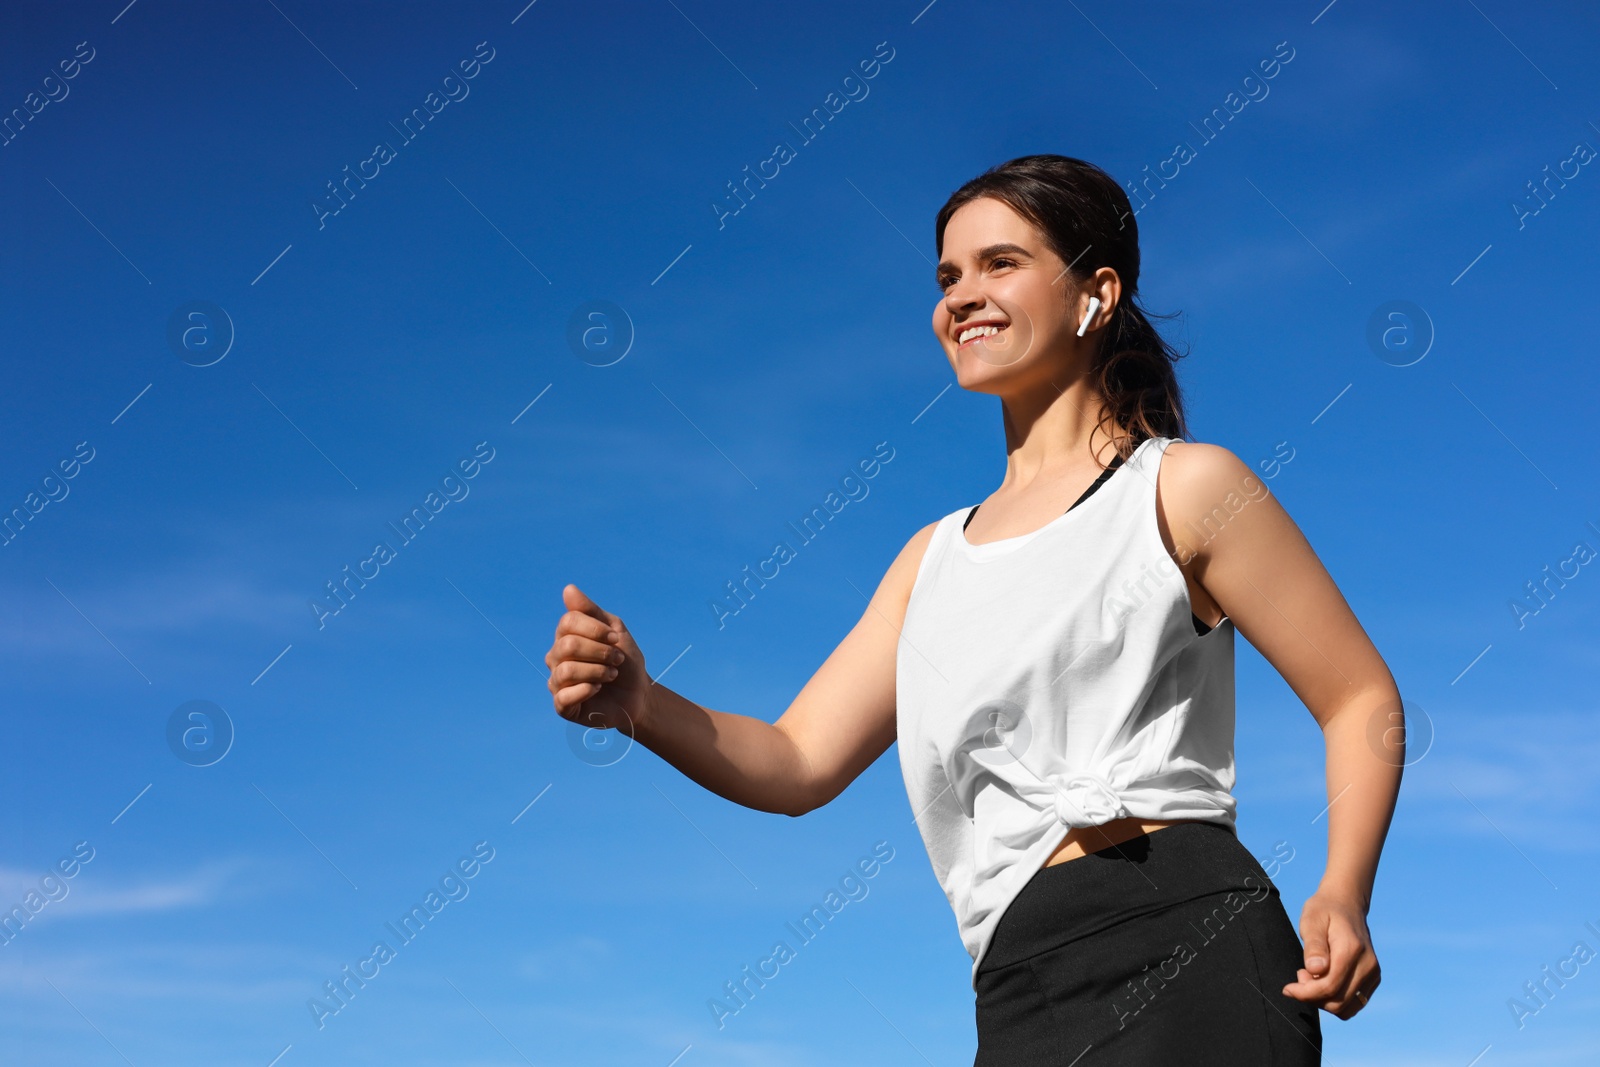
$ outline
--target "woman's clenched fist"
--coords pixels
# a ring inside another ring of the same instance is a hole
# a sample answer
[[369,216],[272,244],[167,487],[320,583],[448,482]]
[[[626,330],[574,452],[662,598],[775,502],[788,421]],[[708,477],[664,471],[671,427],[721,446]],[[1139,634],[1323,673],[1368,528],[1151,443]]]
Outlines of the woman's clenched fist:
[[620,618],[602,608],[571,583],[562,589],[563,602],[569,610],[559,618],[552,645],[544,660],[551,671],[548,684],[558,715],[590,728],[618,729],[630,736],[647,715],[651,680],[646,671],[643,654]]

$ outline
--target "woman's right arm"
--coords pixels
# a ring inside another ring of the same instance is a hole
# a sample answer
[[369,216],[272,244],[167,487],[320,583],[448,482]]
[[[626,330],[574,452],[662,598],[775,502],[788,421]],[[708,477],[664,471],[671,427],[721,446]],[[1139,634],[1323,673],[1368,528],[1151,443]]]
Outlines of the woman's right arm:
[[707,708],[648,678],[639,649],[620,618],[600,608],[570,584],[562,592],[569,611],[561,618],[547,663],[553,668],[549,683],[558,713],[576,722],[622,730],[706,789],[745,807],[798,817],[833,800],[896,740],[895,689],[897,643],[911,589],[935,524],[929,524],[906,544],[885,574],[857,623],[819,668],[776,722]]

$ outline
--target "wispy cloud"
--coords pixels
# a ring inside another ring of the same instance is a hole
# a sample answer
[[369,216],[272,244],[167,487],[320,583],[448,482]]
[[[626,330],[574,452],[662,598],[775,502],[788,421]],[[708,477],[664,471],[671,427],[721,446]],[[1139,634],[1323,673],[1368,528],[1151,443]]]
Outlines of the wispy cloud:
[[536,980],[555,979],[565,980],[587,973],[603,973],[608,965],[603,962],[614,956],[614,947],[608,942],[586,934],[561,939],[538,951],[522,954],[517,961],[517,974]]
[[[186,873],[129,880],[101,879],[92,862],[71,879],[60,879],[68,895],[51,902],[29,921],[28,927],[90,916],[162,911],[207,905],[218,901],[248,863],[245,859],[205,863]],[[41,879],[47,871],[0,865],[0,906],[7,910],[20,903],[30,891],[39,891]]]
[[[92,951],[59,950],[25,957],[0,955],[0,989],[9,993],[14,1009],[17,998],[55,998],[45,978],[92,997],[153,1001],[224,1002],[258,1005],[275,1002],[296,1003],[306,996],[307,979],[299,972],[304,965],[287,950],[257,943],[192,948],[168,944],[131,944],[118,948],[98,947]],[[240,968],[241,961],[249,961],[250,967]]]
[[[1520,844],[1562,853],[1593,853],[1600,849],[1589,813],[1600,803],[1600,782],[1593,770],[1600,761],[1600,718],[1591,711],[1538,711],[1519,706],[1511,714],[1499,709],[1483,714],[1435,714],[1433,748],[1406,772],[1400,801],[1412,809],[1406,817],[1414,829],[1421,824],[1438,831],[1497,837],[1503,831]],[[1498,828],[1490,825],[1473,805],[1490,814]],[[1422,738],[1414,736],[1413,745],[1424,743]]]
[[[81,582],[68,590],[90,620],[138,658],[137,651],[152,640],[225,628],[270,629],[291,613],[305,611],[305,596],[299,591],[271,588],[236,576],[237,567],[210,569],[191,564],[181,568],[131,577],[91,588],[81,588]],[[4,586],[3,595],[12,604],[32,604],[33,610],[11,613],[0,619],[0,639],[11,658],[23,659],[42,657],[73,657],[86,648],[97,657],[104,646],[79,615],[41,581],[23,582],[13,579]]]

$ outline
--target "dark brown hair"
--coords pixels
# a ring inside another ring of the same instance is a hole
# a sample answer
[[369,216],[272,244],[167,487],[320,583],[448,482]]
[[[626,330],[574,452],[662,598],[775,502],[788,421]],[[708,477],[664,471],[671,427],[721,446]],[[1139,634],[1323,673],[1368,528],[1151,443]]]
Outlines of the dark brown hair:
[[1123,290],[1091,367],[1092,381],[1107,404],[1098,422],[1128,429],[1128,435],[1116,444],[1124,459],[1145,439],[1158,436],[1183,438],[1187,436],[1182,397],[1174,362],[1183,357],[1152,327],[1152,316],[1140,306],[1137,288],[1140,266],[1137,226],[1129,199],[1118,183],[1100,168],[1084,160],[1052,154],[1034,154],[997,165],[962,185],[939,211],[936,221],[936,250],[941,259],[944,233],[951,216],[962,206],[983,196],[1002,201],[1032,224],[1068,268],[1072,278],[1081,282],[1102,266],[1116,270]]

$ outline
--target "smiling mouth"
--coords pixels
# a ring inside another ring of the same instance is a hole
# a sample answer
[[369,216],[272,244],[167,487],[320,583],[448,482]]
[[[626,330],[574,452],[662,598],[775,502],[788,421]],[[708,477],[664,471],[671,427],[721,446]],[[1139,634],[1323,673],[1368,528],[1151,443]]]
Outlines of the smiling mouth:
[[977,332],[963,341],[958,341],[958,349],[964,348],[992,337],[996,336],[1007,328],[1004,324],[995,324],[979,328]]

